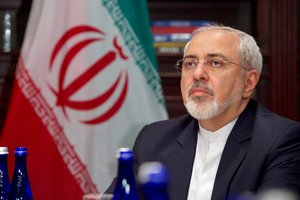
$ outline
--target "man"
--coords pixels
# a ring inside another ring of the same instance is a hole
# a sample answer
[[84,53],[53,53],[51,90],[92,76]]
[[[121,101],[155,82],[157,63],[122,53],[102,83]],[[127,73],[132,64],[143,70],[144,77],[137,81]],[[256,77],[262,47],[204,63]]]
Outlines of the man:
[[196,30],[185,48],[183,59],[177,62],[177,66],[182,70],[181,87],[183,102],[189,114],[178,118],[154,123],[143,128],[137,138],[133,149],[135,154],[135,171],[143,162],[156,161],[164,163],[169,171],[170,175],[169,190],[171,199],[206,200],[210,199],[215,200],[229,199],[249,193],[255,194],[273,188],[284,188],[296,192],[300,192],[300,123],[281,117],[271,112],[251,98],[257,85],[262,68],[262,56],[256,43],[252,37],[245,33],[229,27],[217,26],[213,25]]

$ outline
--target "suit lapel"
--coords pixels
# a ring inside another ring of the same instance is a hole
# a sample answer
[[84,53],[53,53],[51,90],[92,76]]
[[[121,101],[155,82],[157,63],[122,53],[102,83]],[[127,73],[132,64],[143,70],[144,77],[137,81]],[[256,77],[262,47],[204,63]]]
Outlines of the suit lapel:
[[254,101],[250,101],[247,107],[243,113],[239,117],[235,125],[228,138],[221,158],[216,177],[211,200],[219,200],[226,199],[229,189],[231,180],[233,179],[235,173],[244,159],[248,151],[252,134],[253,125],[254,121],[255,110],[254,108],[256,103]]
[[[243,148],[237,144],[232,143],[230,148],[226,149],[229,151],[228,149],[231,149],[231,153],[229,153],[233,156],[231,157],[224,156],[227,157],[223,159],[220,163],[215,181],[211,200],[221,200],[226,199],[226,198],[230,184],[235,172],[239,169],[238,168],[245,157],[247,153],[248,149],[248,147]],[[225,153],[223,154],[229,154],[227,153],[223,152]]]
[[165,156],[165,162],[169,170],[171,180],[169,181],[171,185],[170,186],[170,192],[171,199],[187,199],[188,190],[193,166],[194,159],[197,140],[197,135],[199,128],[197,121],[193,119],[183,132],[177,139],[177,144],[175,144],[173,149],[168,152]]

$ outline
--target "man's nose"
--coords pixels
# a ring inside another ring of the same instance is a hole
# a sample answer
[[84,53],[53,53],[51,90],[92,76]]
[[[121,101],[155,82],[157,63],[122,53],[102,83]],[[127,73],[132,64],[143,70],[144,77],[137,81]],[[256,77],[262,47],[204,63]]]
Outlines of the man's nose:
[[201,61],[200,60],[196,67],[193,71],[193,76],[195,80],[199,80],[203,79],[206,80],[208,79],[208,75],[207,70],[205,66],[205,62]]

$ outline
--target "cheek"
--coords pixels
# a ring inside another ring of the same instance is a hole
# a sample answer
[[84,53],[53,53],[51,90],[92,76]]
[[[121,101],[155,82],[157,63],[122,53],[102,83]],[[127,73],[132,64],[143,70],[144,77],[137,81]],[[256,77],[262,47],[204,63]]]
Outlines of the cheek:
[[188,81],[190,80],[185,77],[182,77],[181,80],[180,84],[182,97],[184,101],[186,99],[188,92],[188,90],[192,83],[192,81]]
[[222,77],[211,76],[210,79],[209,83],[208,83],[210,87],[214,90],[214,95],[217,100],[221,101],[225,98],[226,95],[229,91],[231,87],[230,78],[228,79],[226,79]]
[[215,91],[215,95],[216,97],[219,101],[223,101],[227,99],[228,97],[232,95],[233,91],[241,90],[238,88],[241,87],[241,80],[233,79],[234,78],[229,78],[227,79],[220,79],[213,81],[212,80],[212,85]]

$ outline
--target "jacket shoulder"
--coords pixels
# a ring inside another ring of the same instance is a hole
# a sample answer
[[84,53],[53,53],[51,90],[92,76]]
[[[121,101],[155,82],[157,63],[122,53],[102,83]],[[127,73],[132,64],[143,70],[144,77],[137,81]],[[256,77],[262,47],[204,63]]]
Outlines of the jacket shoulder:
[[295,121],[285,117],[279,115],[271,111],[262,105],[260,104],[259,103],[257,109],[256,113],[255,122],[256,126],[260,126],[258,127],[265,130],[272,130],[272,132],[278,132],[280,133],[285,132],[289,130],[298,129],[299,131],[300,127],[300,122]]
[[139,162],[152,161],[156,161],[160,160],[160,156],[162,156],[168,152],[172,151],[172,149],[176,148],[180,145],[180,141],[185,141],[185,138],[190,138],[187,140],[195,140],[198,126],[197,122],[194,118],[187,114],[174,119],[165,120],[152,123],[144,126],[138,135],[135,142],[133,149],[137,158],[140,158]]

